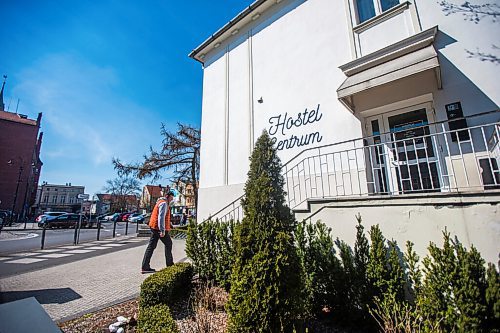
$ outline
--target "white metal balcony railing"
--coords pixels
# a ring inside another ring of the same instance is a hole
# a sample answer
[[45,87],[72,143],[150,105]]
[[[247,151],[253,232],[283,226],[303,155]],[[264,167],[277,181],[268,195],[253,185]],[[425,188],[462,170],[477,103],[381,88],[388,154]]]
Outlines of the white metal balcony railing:
[[[287,203],[291,209],[303,208],[308,200],[341,198],[379,195],[384,196],[399,196],[407,194],[443,192],[452,193],[500,189],[500,121],[486,123],[453,130],[449,129],[450,121],[433,123],[411,128],[404,127],[390,132],[308,149],[301,152],[284,165],[282,169],[287,195]],[[211,218],[220,220],[241,219],[243,214],[240,202],[242,196],[212,215]],[[466,119],[471,122],[484,116],[498,119],[499,109],[491,112],[453,120],[453,122]]]

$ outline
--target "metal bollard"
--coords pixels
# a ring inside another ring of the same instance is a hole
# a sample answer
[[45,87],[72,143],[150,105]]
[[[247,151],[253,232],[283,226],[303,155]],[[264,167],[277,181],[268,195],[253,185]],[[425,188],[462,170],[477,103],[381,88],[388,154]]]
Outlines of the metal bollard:
[[76,245],[77,243],[77,235],[78,229],[76,224],[75,223],[74,232],[74,240],[73,245]]
[[139,229],[139,221],[136,221],[136,233],[138,233]]
[[45,223],[44,223],[42,231],[41,242],[41,247],[42,251],[44,249],[45,239],[46,231],[46,227]]
[[81,221],[79,221],[79,223],[77,225],[78,230],[77,235],[77,239],[76,243],[79,244],[80,235],[81,227]]
[[97,219],[97,241],[101,240],[100,239],[100,231],[101,223],[99,219]]
[[116,228],[117,221],[115,219],[113,229],[113,238],[115,238]]
[[127,219],[126,224],[125,236],[126,235],[128,235],[128,227],[129,223]]

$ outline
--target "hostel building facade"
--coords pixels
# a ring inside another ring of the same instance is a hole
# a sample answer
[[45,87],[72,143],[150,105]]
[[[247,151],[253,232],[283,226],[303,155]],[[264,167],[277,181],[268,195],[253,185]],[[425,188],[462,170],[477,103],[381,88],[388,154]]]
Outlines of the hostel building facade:
[[242,218],[240,202],[254,142],[263,131],[267,131],[274,141],[282,162],[288,203],[298,219],[322,220],[332,228],[335,235],[347,241],[355,241],[355,214],[360,213],[366,226],[379,223],[386,237],[396,239],[400,245],[409,239],[415,243],[417,251],[424,253],[429,241],[440,243],[445,228],[468,246],[474,244],[488,261],[498,261],[500,230],[500,145],[500,123],[498,78],[500,74],[500,53],[496,47],[500,22],[495,16],[500,10],[496,4],[462,4],[454,1],[416,0],[257,0],[195,49],[189,56],[203,64],[203,82],[201,162],[198,214],[199,222],[209,217],[222,219]]

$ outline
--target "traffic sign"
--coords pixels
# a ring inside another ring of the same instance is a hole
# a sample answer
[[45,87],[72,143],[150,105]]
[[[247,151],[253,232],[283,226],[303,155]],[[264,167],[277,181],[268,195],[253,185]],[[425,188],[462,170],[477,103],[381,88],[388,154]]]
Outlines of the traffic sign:
[[89,199],[89,194],[78,194],[77,198],[80,199]]

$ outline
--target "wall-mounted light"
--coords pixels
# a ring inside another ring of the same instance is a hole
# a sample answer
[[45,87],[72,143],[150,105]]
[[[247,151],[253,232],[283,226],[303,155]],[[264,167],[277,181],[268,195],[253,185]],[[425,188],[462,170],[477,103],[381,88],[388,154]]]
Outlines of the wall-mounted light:
[[215,44],[214,47],[215,48],[217,48],[222,44],[219,42]]
[[258,103],[262,104],[263,102],[263,98],[261,97],[257,100],[258,102]]
[[205,54],[201,54],[199,57],[200,59],[204,59],[205,58]]
[[253,17],[252,15],[252,20],[255,20],[259,18],[261,14],[259,13],[255,14]]
[[231,35],[236,35],[239,31],[239,29],[234,29],[231,33]]

